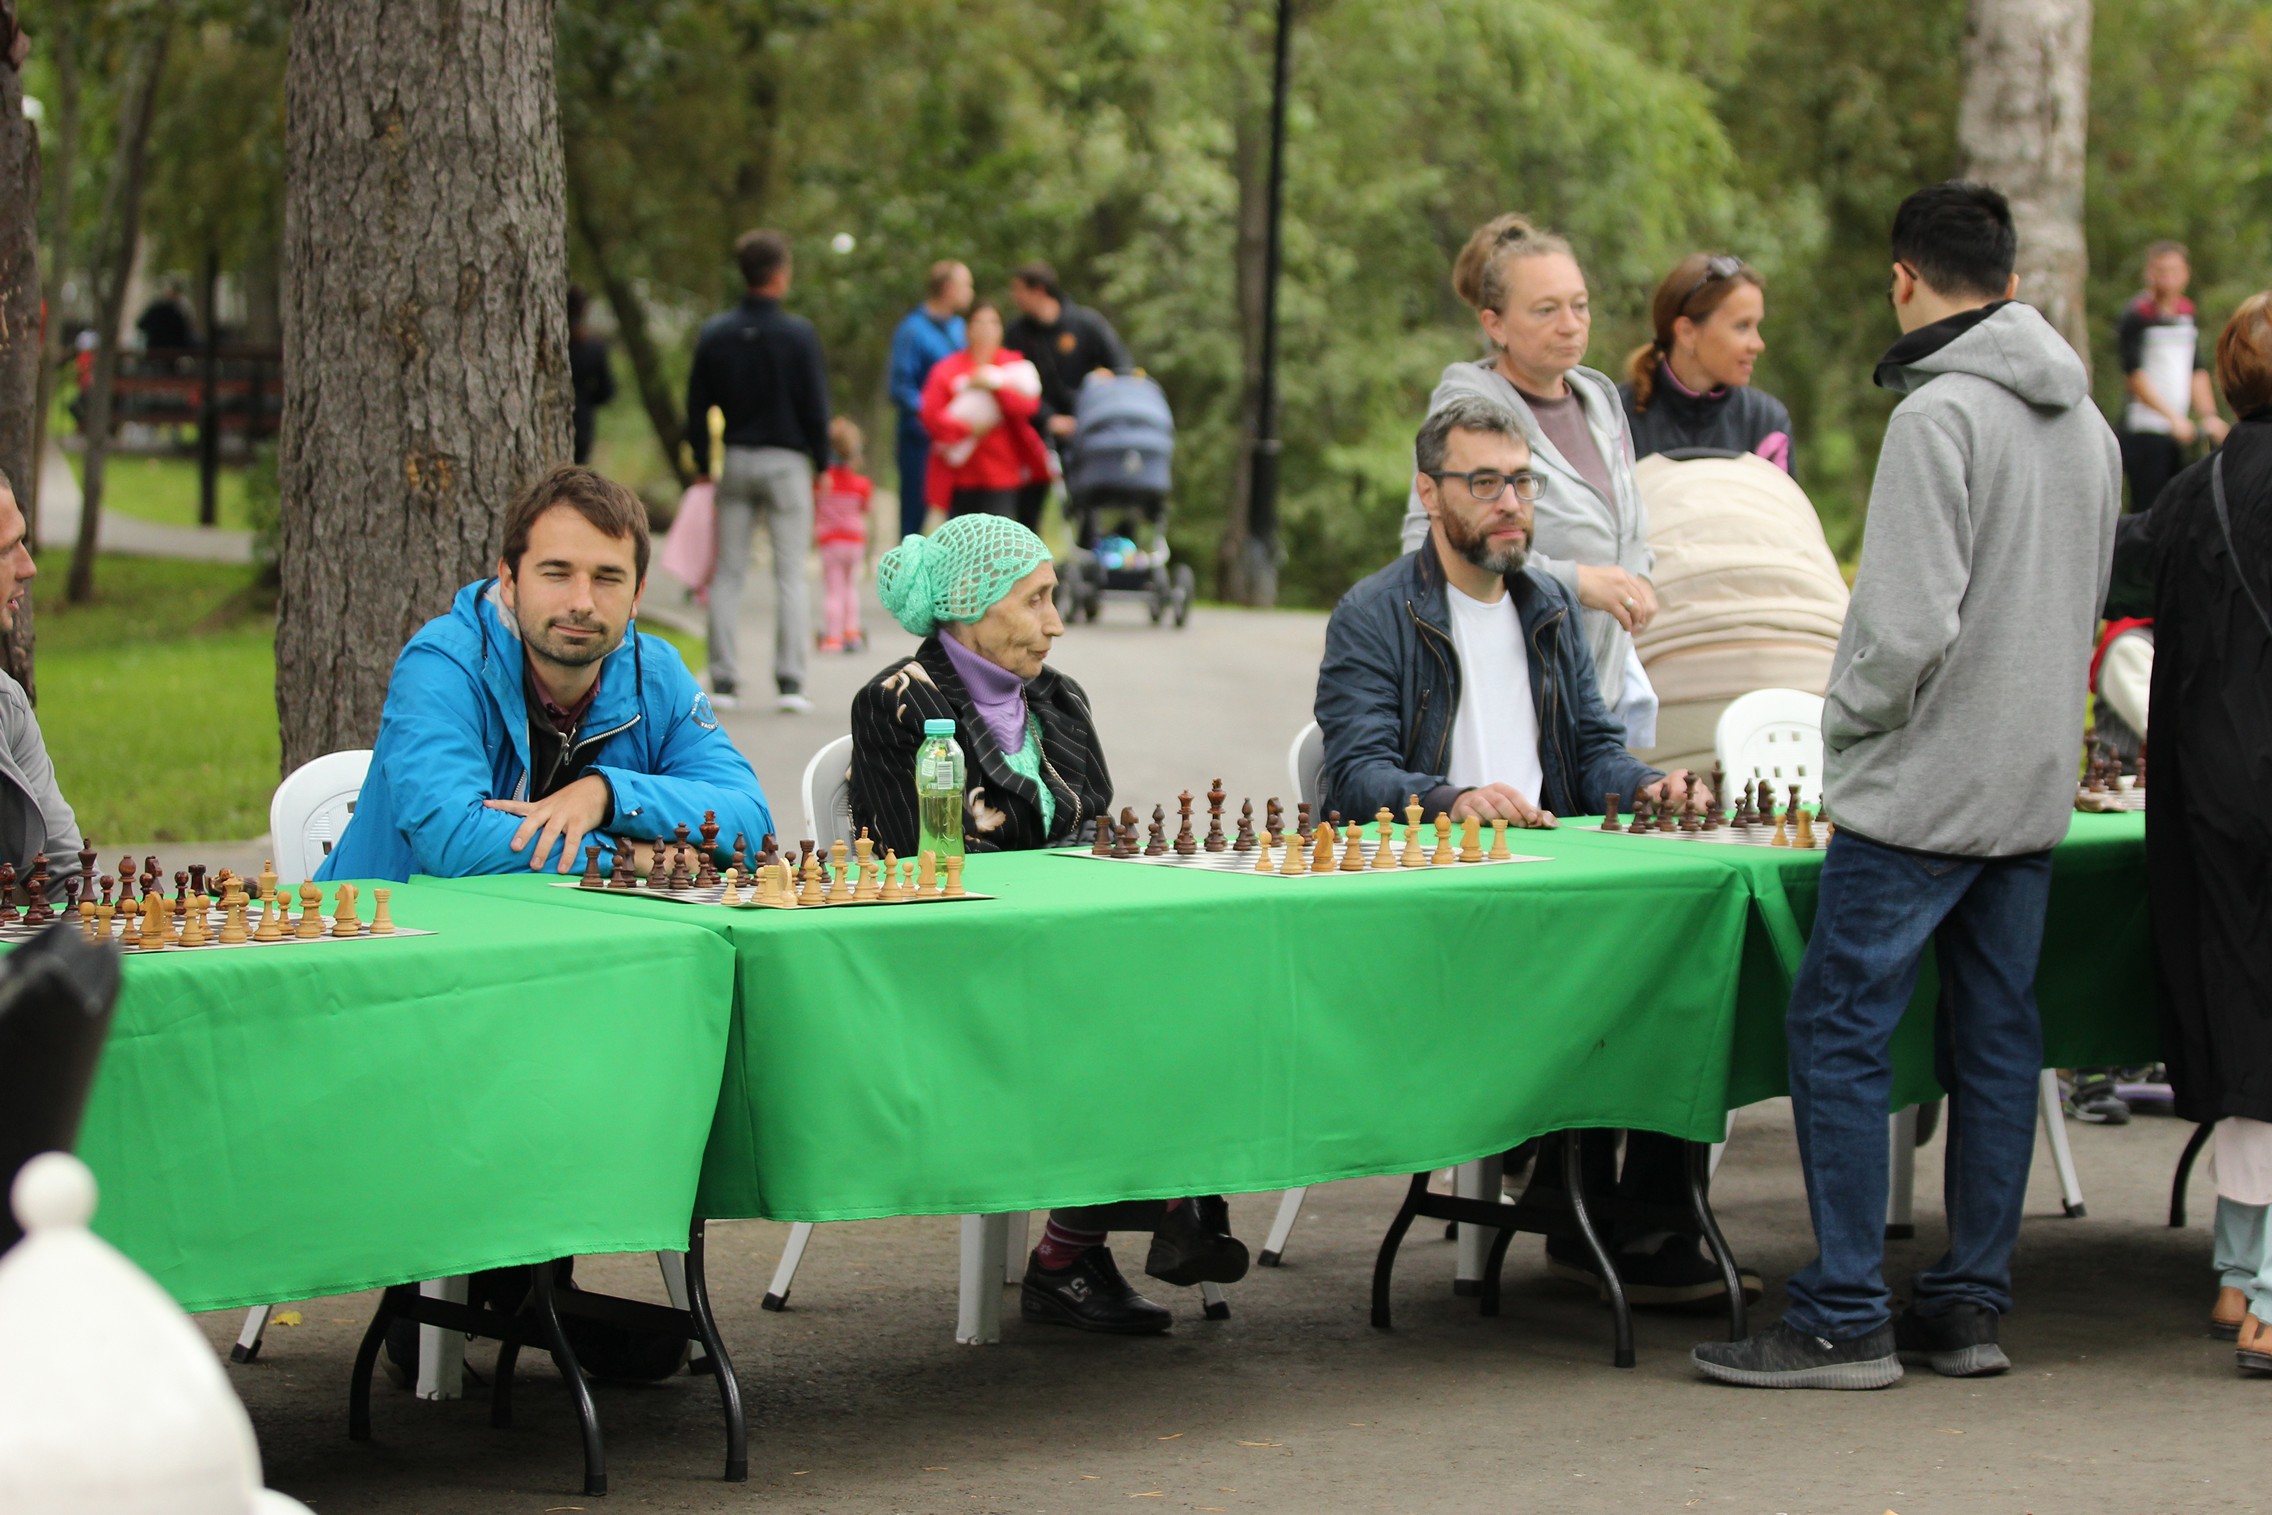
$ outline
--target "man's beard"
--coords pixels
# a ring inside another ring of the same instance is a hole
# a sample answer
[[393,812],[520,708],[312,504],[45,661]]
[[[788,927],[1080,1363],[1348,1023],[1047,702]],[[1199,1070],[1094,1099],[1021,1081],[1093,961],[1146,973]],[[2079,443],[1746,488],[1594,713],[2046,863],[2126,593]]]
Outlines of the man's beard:
[[1504,576],[1521,572],[1527,564],[1527,534],[1512,547],[1492,548],[1484,531],[1471,531],[1448,512],[1441,517],[1447,540],[1454,550],[1471,563],[1485,571]]
[[543,623],[533,624],[516,616],[524,643],[549,662],[564,667],[583,667],[602,660],[613,652],[621,643],[621,636],[607,636],[605,623],[570,621],[573,625],[589,628],[601,633],[583,644],[563,642],[551,635],[549,626]]

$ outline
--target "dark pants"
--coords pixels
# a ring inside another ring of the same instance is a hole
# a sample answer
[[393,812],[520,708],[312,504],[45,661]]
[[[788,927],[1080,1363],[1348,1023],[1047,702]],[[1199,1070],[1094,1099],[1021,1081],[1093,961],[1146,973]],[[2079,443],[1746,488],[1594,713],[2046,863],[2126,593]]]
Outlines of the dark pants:
[[2161,433],[2125,431],[2117,434],[2125,477],[2129,485],[2129,510],[2134,513],[2148,509],[2164,488],[2184,466],[2184,451],[2173,436]]
[[1017,520],[1029,529],[1038,532],[1042,516],[1050,490],[1050,481],[1044,480],[1022,486],[1017,490],[1014,511]]
[[895,432],[895,453],[899,482],[900,523],[902,538],[922,533],[926,511],[925,484],[930,448],[929,435],[910,417],[902,417]]
[[957,488],[952,491],[947,514],[950,518],[982,513],[1008,517],[1015,515],[1017,490],[1011,489],[973,489]]
[[[1617,1131],[1607,1129],[1556,1132],[1541,1139],[1528,1187],[1542,1191],[1559,1191],[1563,1186],[1563,1142],[1579,1139],[1581,1171],[1589,1212],[1598,1232],[1613,1249],[1650,1250],[1652,1240],[1667,1231],[1691,1235],[1699,1233],[1692,1216],[1686,1180],[1686,1142],[1660,1133],[1641,1131],[1624,1132],[1625,1150],[1621,1173],[1617,1163]],[[1574,1258],[1582,1253],[1582,1245],[1574,1240],[1566,1245]]]
[[1942,988],[1936,1027],[1936,1074],[1949,1097],[1944,1191],[1951,1238],[1947,1253],[1912,1281],[1912,1301],[1928,1316],[1961,1301],[2009,1311],[2011,1265],[2033,1153],[2041,1038],[2034,988],[2051,874],[2049,853],[1983,861],[1904,852],[1840,831],[1832,839],[1822,870],[1818,911],[1787,1014],[1789,1076],[1808,1203],[1820,1255],[1791,1279],[1785,1320],[1805,1333],[1844,1341],[1870,1333],[1891,1315],[1882,1271],[1889,1157],[1890,1041],[1910,998],[1924,947],[1934,944]]

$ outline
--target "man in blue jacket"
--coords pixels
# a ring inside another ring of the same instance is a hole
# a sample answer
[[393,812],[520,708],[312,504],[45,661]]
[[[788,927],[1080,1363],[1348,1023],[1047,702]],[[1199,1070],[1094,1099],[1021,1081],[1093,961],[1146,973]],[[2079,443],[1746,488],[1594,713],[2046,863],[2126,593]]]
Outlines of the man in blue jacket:
[[[1676,800],[1688,794],[1688,773],[1660,774],[1625,751],[1622,725],[1603,707],[1573,593],[1528,562],[1532,504],[1541,489],[1519,421],[1484,396],[1465,396],[1432,413],[1418,434],[1416,490],[1431,523],[1428,542],[1352,587],[1331,615],[1314,708],[1324,741],[1323,805],[1360,822],[1418,797],[1426,813],[1543,828],[1560,815],[1599,813],[1608,794],[1627,807],[1641,794]],[[1650,1132],[1629,1133],[1622,1182],[1614,1177],[1614,1132],[1584,1132],[1581,1153],[1588,1196],[1614,1220],[1612,1243],[1620,1279],[1635,1304],[1692,1305],[1726,1296],[1722,1276],[1692,1228],[1657,1230],[1665,1213],[1686,1214],[1685,1151],[1678,1140]],[[1588,1248],[1556,1238],[1547,1244],[1550,1270],[1589,1287],[1601,1286]],[[1560,1188],[1560,1148],[1540,1153],[1533,1184]],[[1745,1276],[1746,1293],[1757,1293],[1757,1276]]]
[[912,309],[896,328],[891,345],[888,372],[890,394],[897,416],[895,439],[902,538],[922,533],[925,517],[925,484],[931,440],[920,419],[922,389],[933,365],[967,345],[963,315],[973,301],[974,283],[969,267],[959,261],[941,260],[930,266],[925,300]]
[[754,771],[719,725],[710,703],[670,644],[633,628],[651,551],[643,506],[628,490],[582,466],[558,465],[531,484],[508,509],[497,576],[460,590],[449,613],[420,628],[396,661],[367,780],[352,821],[316,877],[406,879],[415,873],[449,877],[580,866],[586,845],[602,846],[604,868],[624,846],[644,868],[650,843],[715,812],[724,846],[740,833],[753,849],[774,824]]

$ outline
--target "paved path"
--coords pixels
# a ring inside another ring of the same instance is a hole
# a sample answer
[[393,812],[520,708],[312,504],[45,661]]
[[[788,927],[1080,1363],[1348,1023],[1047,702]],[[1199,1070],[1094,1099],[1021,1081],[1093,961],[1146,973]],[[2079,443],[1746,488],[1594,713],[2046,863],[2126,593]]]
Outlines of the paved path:
[[[247,530],[177,526],[148,521],[106,509],[97,525],[97,544],[101,551],[137,556],[248,564],[253,561],[252,534]],[[41,470],[39,505],[39,541],[42,548],[70,549],[78,535],[83,499],[78,481],[58,440],[50,434]]]

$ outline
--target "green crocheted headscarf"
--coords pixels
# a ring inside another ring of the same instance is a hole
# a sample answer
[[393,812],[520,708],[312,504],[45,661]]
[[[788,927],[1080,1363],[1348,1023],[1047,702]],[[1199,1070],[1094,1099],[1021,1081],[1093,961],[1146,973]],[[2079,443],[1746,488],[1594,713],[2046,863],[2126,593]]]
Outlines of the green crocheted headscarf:
[[909,536],[881,558],[876,578],[884,606],[910,634],[927,635],[944,622],[976,622],[1034,568],[1051,561],[1051,553],[1035,533],[1011,518],[975,512],[950,519],[929,536]]

